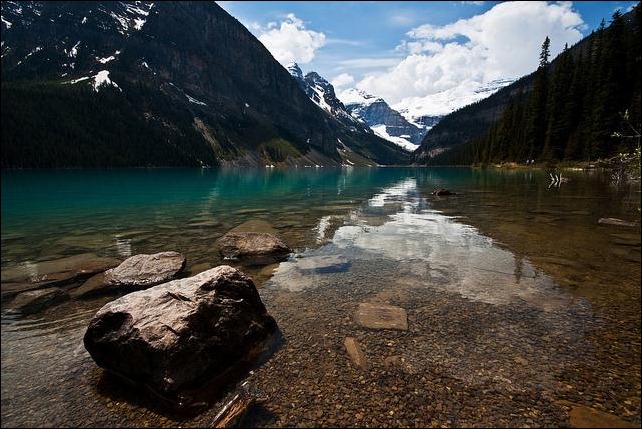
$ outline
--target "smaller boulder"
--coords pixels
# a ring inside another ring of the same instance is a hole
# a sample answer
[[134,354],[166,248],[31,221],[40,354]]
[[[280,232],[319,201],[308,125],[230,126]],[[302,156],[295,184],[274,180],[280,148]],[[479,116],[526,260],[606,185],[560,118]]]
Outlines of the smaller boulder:
[[251,265],[264,265],[287,259],[286,258],[292,251],[284,242],[274,235],[266,233],[244,232],[245,233],[230,232],[218,240],[219,252],[222,257],[226,260],[242,261]]
[[186,259],[182,254],[175,252],[162,252],[154,254],[138,254],[127,259],[118,266],[105,272],[104,280],[106,284],[120,286],[125,286],[135,289],[145,288],[171,280],[178,276],[184,269],[186,264]]

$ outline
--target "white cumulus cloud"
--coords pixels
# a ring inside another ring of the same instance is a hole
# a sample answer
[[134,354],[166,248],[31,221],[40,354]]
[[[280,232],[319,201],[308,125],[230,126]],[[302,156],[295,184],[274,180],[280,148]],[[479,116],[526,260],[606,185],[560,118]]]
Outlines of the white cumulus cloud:
[[346,87],[354,83],[355,81],[355,77],[350,74],[346,73],[342,73],[334,78],[331,82],[332,85],[336,88],[341,88]]
[[258,38],[281,64],[285,65],[292,62],[296,62],[300,64],[306,64],[312,61],[315,55],[316,50],[320,48],[326,44],[326,36],[322,33],[306,29],[303,21],[290,12],[280,24],[276,23],[270,23],[266,29],[264,29]]
[[407,56],[386,72],[370,73],[356,85],[359,89],[381,96],[392,104],[409,97],[422,97],[461,86],[470,86],[471,82],[484,83],[503,78],[516,78],[534,71],[537,66],[542,43],[547,35],[551,40],[551,59],[561,51],[567,42],[571,46],[583,37],[580,31],[585,25],[580,15],[572,9],[572,2],[539,2],[524,1],[500,3],[482,14],[441,26],[426,24],[415,28],[407,33],[408,38],[399,45],[397,50],[404,52]]

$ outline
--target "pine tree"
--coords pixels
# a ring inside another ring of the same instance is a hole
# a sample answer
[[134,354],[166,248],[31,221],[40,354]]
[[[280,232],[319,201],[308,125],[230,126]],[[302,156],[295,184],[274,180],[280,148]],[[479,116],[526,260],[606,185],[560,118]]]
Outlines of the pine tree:
[[544,41],[541,48],[539,67],[535,73],[533,89],[530,103],[526,119],[525,150],[521,155],[529,159],[539,158],[542,153],[547,126],[546,125],[546,106],[548,91],[548,60],[550,53],[550,38],[547,36]]
[[550,49],[550,40],[548,36],[547,35],[542,45],[540,56],[539,68],[545,68],[549,65]]
[[571,59],[567,47],[562,54],[558,57],[551,81],[547,104],[547,127],[543,155],[546,160],[551,161],[560,159],[563,154],[566,141],[569,133],[570,123],[562,119],[562,114],[565,102],[567,99],[572,77],[571,70]]

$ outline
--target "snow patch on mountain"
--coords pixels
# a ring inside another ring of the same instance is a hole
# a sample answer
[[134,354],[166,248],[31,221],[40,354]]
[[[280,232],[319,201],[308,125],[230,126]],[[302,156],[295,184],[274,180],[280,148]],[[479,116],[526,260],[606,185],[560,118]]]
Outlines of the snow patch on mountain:
[[[71,80],[67,82],[63,82],[63,83],[68,84],[76,84],[76,83],[90,79],[90,77],[86,76],[85,77],[81,77],[76,79]],[[65,74],[66,76],[66,73]]]
[[185,95],[187,98],[189,102],[200,105],[207,106],[207,104],[192,97],[185,93]]
[[333,113],[332,108],[325,100],[325,93],[324,89],[316,85],[309,87],[314,91],[317,96],[313,95],[311,99],[320,107],[324,110],[332,114]]
[[106,70],[102,70],[94,76],[94,80],[93,87],[97,93],[101,87],[106,86],[114,86],[122,92],[122,89],[114,82],[108,77],[110,72]]
[[120,54],[120,50],[116,50],[113,54],[107,57],[99,58],[101,57],[95,57],[97,62],[104,64],[113,60]]
[[123,17],[111,11],[110,16],[119,23],[121,28],[119,31],[122,34],[126,34],[127,30],[129,29],[129,25],[127,20]]
[[485,84],[481,84],[473,81],[466,82],[454,88],[423,97],[409,97],[391,106],[400,113],[408,120],[417,123],[419,118],[426,117],[442,117],[454,111],[488,97],[500,89],[515,81],[515,79],[498,79]]
[[386,124],[380,124],[369,127],[374,131],[374,133],[378,136],[394,143],[406,150],[411,152],[415,150],[420,145],[412,143],[405,138],[394,136],[389,135],[386,129]]
[[0,16],[1,21],[6,25],[7,29],[9,29],[11,28],[13,24],[4,18],[4,16]]
[[124,35],[128,35],[132,32],[141,30],[145,23],[150,12],[154,6],[154,3],[148,3],[140,1],[134,2],[119,2],[124,8],[124,12],[121,8],[121,15],[112,11],[108,14],[117,22],[119,27],[118,31]]
[[68,52],[65,48],[65,53],[67,54],[69,58],[74,58],[77,56],[78,50],[78,46],[79,46],[81,42],[79,41],[77,41],[77,42]]
[[2,2],[13,7],[13,13],[17,15],[21,15],[23,11],[22,6],[18,3],[14,1],[5,1],[7,2]]
[[35,48],[26,55],[22,60],[18,61],[18,65],[22,63],[22,62],[30,57],[34,54],[42,50],[43,48],[43,46],[38,46]]
[[[155,3],[148,3],[140,1],[136,1],[134,5],[130,4],[126,4],[126,8],[127,12],[147,17],[149,14]],[[147,6],[147,9],[143,8]]]
[[338,96],[341,101],[346,105],[358,104],[364,106],[368,106],[377,101],[383,100],[382,99],[369,94],[362,90],[355,88],[349,88],[349,89],[342,91]]
[[135,18],[134,21],[134,27],[136,30],[140,30],[146,22],[146,20],[145,19]]
[[102,58],[96,57],[96,60],[101,63],[104,64],[115,59],[115,56],[112,55],[112,56]]

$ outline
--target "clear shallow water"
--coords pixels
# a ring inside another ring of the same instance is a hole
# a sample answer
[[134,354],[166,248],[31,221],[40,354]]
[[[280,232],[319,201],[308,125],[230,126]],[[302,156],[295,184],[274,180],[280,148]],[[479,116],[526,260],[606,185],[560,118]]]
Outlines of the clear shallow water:
[[[268,362],[249,377],[264,412],[250,412],[249,421],[256,426],[382,424],[388,426],[479,423],[553,425],[562,414],[555,401],[563,399],[598,408],[639,423],[640,371],[640,229],[597,225],[599,217],[639,218],[640,186],[613,188],[605,176],[574,173],[570,182],[551,189],[545,172],[517,170],[423,169],[379,168],[375,169],[227,170],[141,170],[2,172],[2,272],[60,258],[87,253],[123,259],[134,254],[173,250],[186,254],[191,274],[219,264],[214,240],[245,221],[265,220],[296,250],[296,256],[279,265],[259,270],[241,267],[258,282],[264,302],[281,327],[286,343]],[[81,338],[89,318],[108,298],[91,301],[72,301],[28,318],[2,313],[2,425],[108,426],[175,425],[179,420],[101,387],[102,376],[82,347]],[[360,302],[380,302],[400,306],[408,310],[409,332],[368,331],[354,323],[354,312]],[[363,380],[348,363],[342,344],[346,335],[359,338],[374,369]],[[412,395],[399,403],[421,399],[422,406],[409,406],[392,420],[383,400],[403,392]],[[514,393],[529,392],[523,403],[536,399],[535,412],[522,419]],[[442,402],[446,386],[460,400],[444,403],[440,410],[425,408],[426,403]],[[216,412],[214,408],[182,425],[206,425]],[[449,197],[435,197],[430,192],[443,186],[458,193]],[[386,358],[396,357],[403,363],[392,376]],[[369,410],[374,420],[360,420],[361,408]],[[479,410],[496,408],[495,417],[486,416]],[[476,395],[489,389],[502,394]],[[346,400],[356,389],[365,393]],[[504,404],[506,391],[514,398]]]

